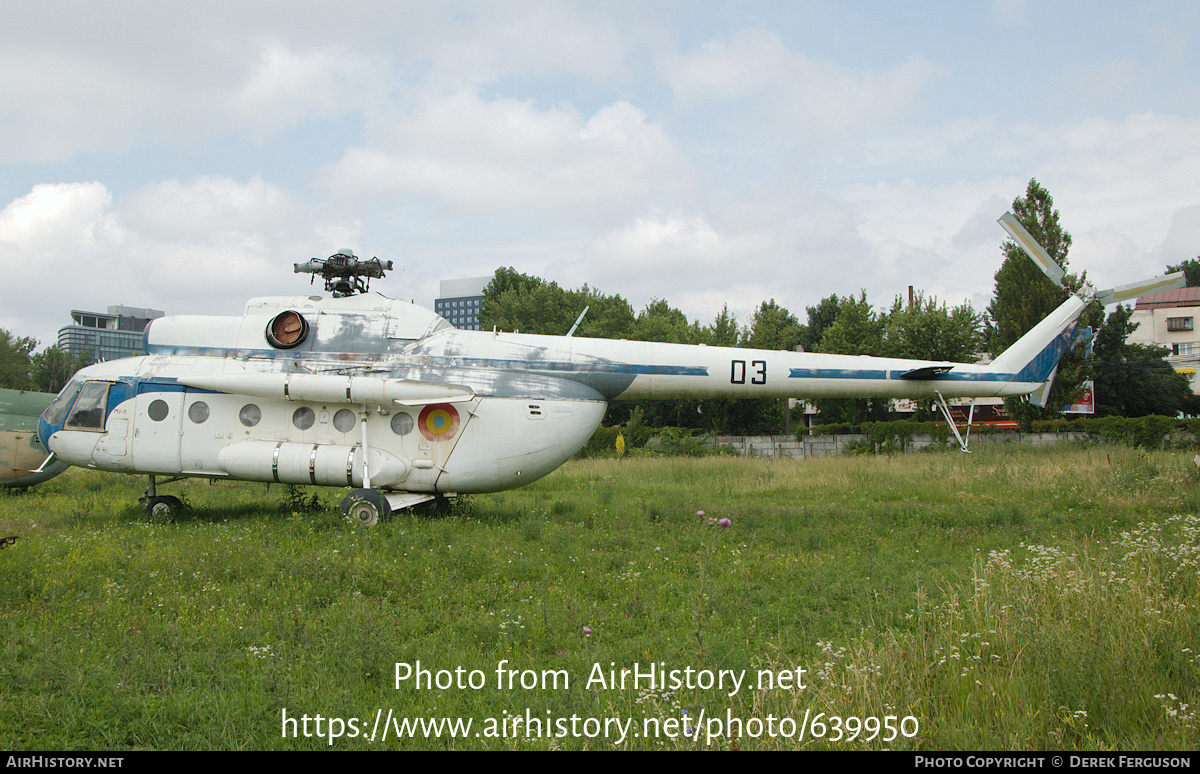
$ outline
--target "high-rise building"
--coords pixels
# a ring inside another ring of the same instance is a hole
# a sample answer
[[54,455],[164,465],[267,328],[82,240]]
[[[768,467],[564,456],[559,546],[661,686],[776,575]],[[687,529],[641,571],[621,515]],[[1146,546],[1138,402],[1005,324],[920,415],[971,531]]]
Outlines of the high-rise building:
[[159,310],[128,307],[117,305],[107,307],[107,313],[72,310],[73,324],[60,329],[58,333],[58,345],[75,355],[88,353],[97,360],[103,361],[143,354],[143,332],[151,320],[164,316],[164,312]]
[[479,277],[462,279],[446,280],[440,281],[439,296],[434,303],[434,311],[457,328],[465,330],[480,330],[479,317],[482,305],[483,291],[493,277]]

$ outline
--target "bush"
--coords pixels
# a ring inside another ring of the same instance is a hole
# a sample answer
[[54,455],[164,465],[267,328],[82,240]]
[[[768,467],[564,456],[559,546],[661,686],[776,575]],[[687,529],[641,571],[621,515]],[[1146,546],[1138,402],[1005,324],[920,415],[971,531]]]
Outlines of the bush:
[[646,456],[685,456],[698,457],[722,454],[738,454],[732,447],[718,445],[708,436],[683,428],[665,427],[658,428],[646,444],[637,450],[638,454]]
[[703,456],[719,454],[738,454],[734,447],[717,445],[710,435],[684,428],[668,427],[650,427],[638,425],[624,427],[599,427],[582,450],[576,454],[576,458],[594,458],[617,457],[616,440],[619,434],[625,439],[625,455],[630,456]]

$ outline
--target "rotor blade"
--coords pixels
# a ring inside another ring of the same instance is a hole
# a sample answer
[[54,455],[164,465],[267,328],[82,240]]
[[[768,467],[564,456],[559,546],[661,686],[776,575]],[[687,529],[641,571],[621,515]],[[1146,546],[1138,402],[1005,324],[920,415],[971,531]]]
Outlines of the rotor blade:
[[1007,212],[998,221],[1001,226],[1022,249],[1054,283],[1060,287],[1064,287],[1063,279],[1065,272],[1057,263],[1028,232],[1015,216],[1011,212]]
[[1103,305],[1128,301],[1144,295],[1185,287],[1186,283],[1183,271],[1121,286],[1097,292],[1095,299]]

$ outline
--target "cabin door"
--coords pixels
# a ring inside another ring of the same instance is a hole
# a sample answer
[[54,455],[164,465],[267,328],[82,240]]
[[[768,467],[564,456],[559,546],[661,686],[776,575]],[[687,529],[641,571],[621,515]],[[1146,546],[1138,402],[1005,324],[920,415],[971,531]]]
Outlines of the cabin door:
[[184,406],[184,387],[174,385],[139,385],[135,411],[132,453],[135,469],[140,472],[151,473],[178,473],[180,469],[180,451]]

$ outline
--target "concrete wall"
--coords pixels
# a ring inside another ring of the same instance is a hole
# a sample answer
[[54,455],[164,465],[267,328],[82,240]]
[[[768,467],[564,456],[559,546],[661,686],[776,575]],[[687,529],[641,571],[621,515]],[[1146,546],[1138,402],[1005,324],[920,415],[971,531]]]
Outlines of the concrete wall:
[[[798,439],[792,436],[717,436],[716,443],[733,446],[744,456],[789,457],[811,457],[843,454],[847,445],[853,442],[862,442],[870,439],[867,434],[806,435]],[[1007,433],[971,435],[970,446],[999,443],[1023,443],[1035,445],[1042,445],[1066,441],[1086,440],[1089,436],[1084,433],[1027,433],[1005,432]],[[918,434],[911,437],[907,447],[909,451],[916,451],[935,443],[931,435]],[[956,445],[952,437],[949,444]]]

